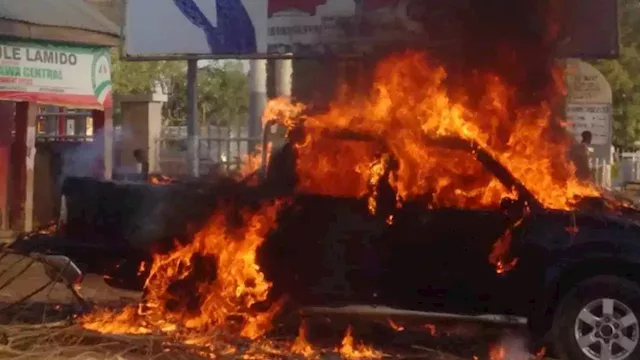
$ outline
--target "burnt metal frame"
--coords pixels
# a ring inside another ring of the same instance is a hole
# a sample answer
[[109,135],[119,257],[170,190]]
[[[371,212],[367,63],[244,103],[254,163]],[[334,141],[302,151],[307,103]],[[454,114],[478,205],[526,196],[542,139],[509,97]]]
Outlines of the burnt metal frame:
[[[454,136],[440,136],[436,137],[423,135],[422,140],[425,146],[438,147],[464,151],[473,155],[485,169],[495,176],[508,189],[515,189],[521,202],[526,202],[531,210],[538,210],[544,207],[527,188],[517,179],[512,175],[510,171],[491,155],[490,152],[482,147],[477,143],[471,140],[467,140]],[[342,140],[378,142],[385,149],[389,149],[383,136],[381,135],[361,132],[357,132],[346,129],[340,129],[336,130],[323,128],[321,131],[322,136]],[[273,125],[281,123],[275,119],[270,119],[265,124],[265,130],[263,131],[261,172],[260,176],[261,180],[265,180],[268,169],[268,146],[270,142],[270,138],[268,129]],[[304,126],[298,126],[298,129],[304,131]]]

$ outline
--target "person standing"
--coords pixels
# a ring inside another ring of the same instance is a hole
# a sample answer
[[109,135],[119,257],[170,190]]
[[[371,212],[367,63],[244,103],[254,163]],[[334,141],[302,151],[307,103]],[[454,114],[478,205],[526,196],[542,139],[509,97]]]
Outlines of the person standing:
[[138,148],[134,150],[133,155],[137,163],[137,173],[141,174],[142,179],[146,181],[148,180],[149,174],[149,163],[145,153],[143,150]]
[[571,157],[574,164],[576,168],[576,175],[579,179],[584,180],[590,180],[592,176],[590,168],[590,156],[591,150],[590,146],[592,141],[592,133],[589,131],[584,131],[580,134],[582,139],[580,143],[575,144],[572,149]]

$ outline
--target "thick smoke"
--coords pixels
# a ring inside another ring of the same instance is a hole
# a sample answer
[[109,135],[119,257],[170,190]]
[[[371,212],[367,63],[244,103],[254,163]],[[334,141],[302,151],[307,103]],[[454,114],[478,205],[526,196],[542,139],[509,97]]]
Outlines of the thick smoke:
[[554,71],[558,32],[558,21],[562,0],[553,1],[547,0],[469,0],[469,6],[462,11],[460,15],[464,19],[461,31],[463,81],[469,80],[473,72],[498,74],[507,84],[517,88],[519,92],[518,100],[523,104],[535,104],[541,101],[552,100],[558,95]]
[[[414,45],[418,51],[426,51],[431,65],[443,66],[447,72],[447,82],[451,99],[463,101],[468,108],[481,107],[482,98],[487,92],[487,74],[495,75],[508,87],[515,90],[516,94],[510,98],[509,110],[514,114],[516,109],[545,103],[552,109],[561,109],[563,90],[562,72],[557,61],[559,40],[563,34],[565,0],[414,0],[424,9],[409,14],[413,19],[422,23],[425,30],[425,42]],[[351,88],[369,94],[379,60],[387,57],[389,52],[382,52],[363,60],[364,73],[347,80]],[[550,130],[550,136],[564,136],[564,132],[559,131],[559,120]],[[403,48],[394,51],[407,51]],[[347,74],[357,73],[350,70]]]
[[101,130],[94,135],[93,141],[84,143],[73,149],[65,151],[63,155],[63,165],[61,175],[61,180],[64,181],[64,179],[71,176],[78,177],[99,177],[100,171],[99,167],[105,148],[105,139],[104,132]]
[[[72,149],[66,150],[63,154],[63,161],[60,181],[64,181],[66,177],[82,177],[103,178],[102,166],[103,156],[105,149],[105,130],[101,130],[94,134],[93,141],[83,143]],[[122,150],[123,141],[127,136],[131,136],[130,131],[127,127],[120,127],[117,132],[115,129],[111,135],[113,153],[112,155],[114,172],[135,171],[135,167],[129,168],[119,167],[116,161]]]

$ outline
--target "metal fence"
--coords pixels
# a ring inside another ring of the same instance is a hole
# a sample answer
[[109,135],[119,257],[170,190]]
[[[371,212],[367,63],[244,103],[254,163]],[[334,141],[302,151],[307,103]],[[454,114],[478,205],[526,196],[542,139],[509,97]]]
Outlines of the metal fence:
[[[198,157],[200,174],[205,176],[210,173],[219,171],[230,172],[238,170],[243,161],[257,145],[261,143],[261,138],[249,138],[248,129],[245,125],[229,126],[218,126],[210,125],[201,128],[201,135],[198,142]],[[178,177],[188,175],[187,158],[187,131],[185,126],[169,126],[164,128],[160,136],[156,141],[156,150],[154,155],[161,172],[166,175]],[[621,153],[613,162],[598,158],[590,159],[589,164],[594,182],[597,186],[607,189],[619,188],[630,182],[640,182],[640,152],[633,153]]]
[[[242,162],[262,139],[260,138],[250,138],[248,134],[248,128],[242,125],[234,126],[209,126],[202,127],[197,149],[200,175],[205,175],[214,171],[222,170],[228,172],[238,170]],[[187,132],[185,126],[169,126],[164,128],[160,137],[156,141],[156,151],[154,155],[161,172],[170,176],[183,176],[188,174],[187,160]]]
[[597,186],[607,189],[611,189],[613,186],[612,169],[612,165],[611,163],[599,158],[590,159],[589,164],[593,180]]
[[612,162],[608,162],[603,159],[591,159],[590,166],[595,183],[599,186],[609,189],[620,189],[626,184],[640,182],[640,152],[626,152],[616,154]]

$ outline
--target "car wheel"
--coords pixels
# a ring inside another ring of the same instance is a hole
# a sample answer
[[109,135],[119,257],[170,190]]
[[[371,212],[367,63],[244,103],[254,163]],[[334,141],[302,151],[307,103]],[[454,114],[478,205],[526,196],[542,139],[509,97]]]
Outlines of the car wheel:
[[561,359],[620,360],[640,359],[640,287],[633,282],[612,276],[594,277],[581,283],[565,296],[557,310],[554,318],[552,332],[552,339],[555,350]]

